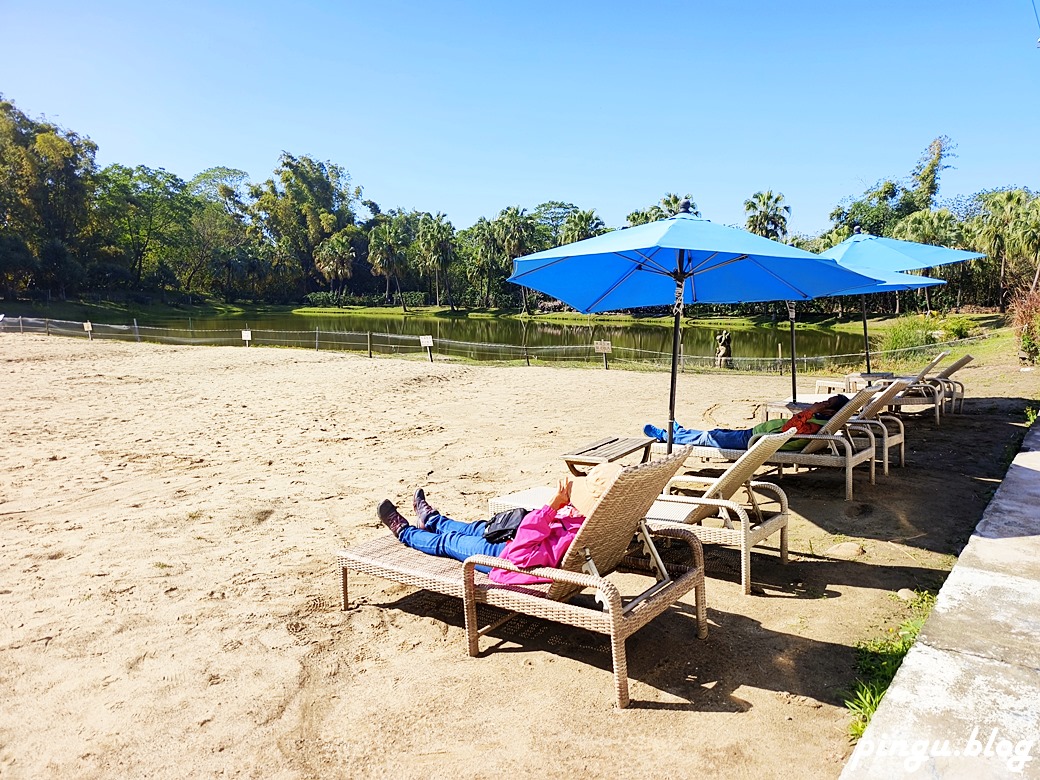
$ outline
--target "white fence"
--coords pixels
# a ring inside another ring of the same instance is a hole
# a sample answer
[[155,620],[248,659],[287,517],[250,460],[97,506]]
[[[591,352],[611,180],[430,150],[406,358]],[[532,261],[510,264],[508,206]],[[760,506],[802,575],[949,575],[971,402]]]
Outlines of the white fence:
[[[429,348],[420,345],[420,336],[370,332],[308,330],[303,331],[212,329],[174,328],[95,323],[24,317],[4,317],[0,322],[0,333],[33,333],[89,339],[104,339],[186,345],[270,346],[358,352],[372,355],[435,355],[485,362],[534,363],[577,362],[622,367],[670,368],[672,354],[612,346],[609,356],[596,350],[595,341],[572,345],[530,347],[504,344],[467,342],[434,338]],[[797,357],[797,371],[818,372],[862,365],[865,355],[861,352],[843,355]],[[787,373],[790,369],[790,358],[733,357],[726,359],[726,369],[753,373]],[[718,368],[715,356],[680,355],[681,370],[700,370]],[[901,352],[913,355],[932,351],[936,348],[971,342],[985,337],[974,337],[914,349],[872,353],[873,358],[898,357]]]

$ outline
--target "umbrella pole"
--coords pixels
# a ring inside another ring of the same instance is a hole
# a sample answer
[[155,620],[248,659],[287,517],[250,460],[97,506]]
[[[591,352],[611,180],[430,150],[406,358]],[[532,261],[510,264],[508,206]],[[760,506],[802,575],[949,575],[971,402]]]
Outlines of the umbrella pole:
[[870,353],[867,319],[866,295],[861,295],[862,316],[863,324],[864,347],[866,363],[866,373],[871,374]]
[[678,253],[678,262],[679,274],[676,289],[676,298],[673,310],[673,332],[671,366],[669,409],[669,416],[667,434],[667,454],[671,455],[673,443],[675,416],[675,401],[676,397],[681,318],[683,302],[683,283],[682,279],[683,255],[684,250],[680,249]]
[[791,354],[791,371],[792,393],[792,402],[797,402],[796,373],[796,345],[795,322],[796,315],[794,301],[787,301],[790,326]]

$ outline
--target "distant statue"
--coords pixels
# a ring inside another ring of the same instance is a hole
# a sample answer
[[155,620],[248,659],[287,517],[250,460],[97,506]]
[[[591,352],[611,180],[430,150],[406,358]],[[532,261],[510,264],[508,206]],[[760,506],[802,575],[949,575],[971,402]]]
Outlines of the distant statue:
[[732,354],[731,343],[731,335],[728,330],[724,330],[716,336],[717,345],[716,362],[716,367],[724,368],[728,368]]

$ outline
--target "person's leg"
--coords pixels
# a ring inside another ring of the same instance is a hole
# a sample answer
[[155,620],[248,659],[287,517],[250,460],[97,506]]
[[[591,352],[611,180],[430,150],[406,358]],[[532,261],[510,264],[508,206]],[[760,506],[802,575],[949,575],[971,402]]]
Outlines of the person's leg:
[[678,428],[673,432],[673,440],[676,444],[712,447],[727,449],[746,449],[748,442],[753,434],[753,429],[734,430],[726,429],[698,430]]
[[732,430],[728,429],[714,429],[714,430],[702,432],[702,438],[708,446],[736,450],[747,449],[750,440],[754,433],[753,429]]
[[[505,547],[505,543],[492,544],[484,539],[482,535],[472,534],[473,524],[463,524],[448,520],[448,523],[441,523],[439,532],[423,530],[410,526],[402,530],[398,538],[403,543],[410,547],[426,554],[451,558],[462,561],[473,555],[479,554],[493,556],[498,556]],[[462,531],[444,530],[452,525],[464,527]],[[477,567],[484,572],[489,570],[485,567]]]

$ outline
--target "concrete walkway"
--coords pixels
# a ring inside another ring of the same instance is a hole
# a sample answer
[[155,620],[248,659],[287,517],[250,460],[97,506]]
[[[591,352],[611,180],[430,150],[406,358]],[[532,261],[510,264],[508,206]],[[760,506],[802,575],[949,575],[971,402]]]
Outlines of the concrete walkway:
[[1034,425],[1026,436],[1022,448],[940,592],[934,608],[841,775],[842,780],[914,777],[984,779],[1018,777],[1040,778],[1040,516],[1040,425]]

